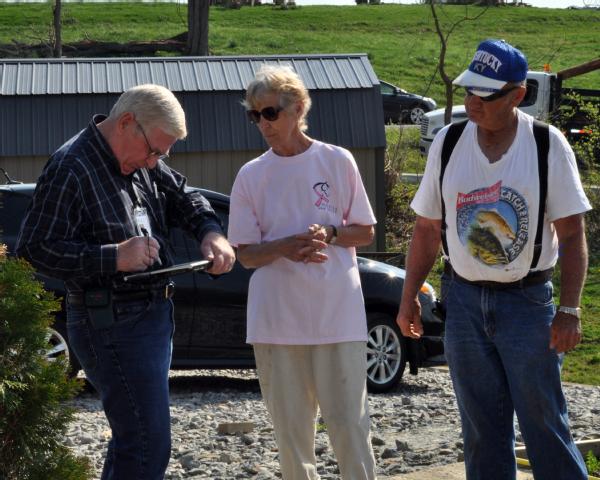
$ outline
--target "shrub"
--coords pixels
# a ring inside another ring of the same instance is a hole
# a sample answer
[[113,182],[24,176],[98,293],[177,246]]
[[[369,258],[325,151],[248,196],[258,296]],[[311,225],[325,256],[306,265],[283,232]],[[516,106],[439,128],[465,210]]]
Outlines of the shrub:
[[590,475],[595,476],[600,475],[600,460],[596,457],[595,456],[591,450],[588,452],[586,456],[586,464],[588,471]]
[[4,247],[0,253],[0,479],[39,480],[79,480],[89,478],[91,468],[86,460],[76,457],[63,443],[68,423],[72,418],[74,411],[64,405],[64,401],[73,397],[80,385],[78,381],[67,378],[65,362],[48,362],[43,354],[48,347],[47,339],[48,329],[53,319],[52,312],[59,308],[59,304],[33,277],[33,268],[23,260],[6,257]]
[[580,168],[581,174],[588,198],[594,209],[586,214],[586,233],[590,254],[594,256],[600,255],[600,187],[600,174],[599,170],[600,158],[600,111],[598,102],[587,100],[580,95],[569,94],[560,107],[560,115],[556,122],[556,126],[567,133],[570,128],[574,127],[587,132],[575,141],[570,141]]
[[411,155],[415,155],[415,147],[418,147],[418,136],[411,135],[406,128],[388,127],[387,134],[388,145],[386,149],[385,166],[386,206],[386,250],[399,252],[403,254],[407,253],[414,223],[416,216],[410,207],[410,203],[416,192],[418,185],[410,184],[403,181],[401,174],[408,168],[414,171],[414,167],[411,163]]
[[600,116],[599,101],[587,99],[578,94],[567,94],[563,100],[558,111],[558,117],[554,123],[566,134],[570,136],[570,129],[574,128],[578,130],[585,131],[585,134],[575,137],[576,141],[570,141],[580,166],[584,171],[591,170],[597,170],[600,159]]

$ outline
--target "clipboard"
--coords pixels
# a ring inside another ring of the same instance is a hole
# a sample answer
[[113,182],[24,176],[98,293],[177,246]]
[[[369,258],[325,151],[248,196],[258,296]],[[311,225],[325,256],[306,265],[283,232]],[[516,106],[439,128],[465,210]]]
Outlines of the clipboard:
[[123,279],[126,282],[143,280],[147,280],[164,276],[168,276],[201,271],[205,270],[211,266],[212,262],[208,260],[200,260],[196,261],[179,264],[168,267],[147,272],[143,272],[131,274],[124,276]]

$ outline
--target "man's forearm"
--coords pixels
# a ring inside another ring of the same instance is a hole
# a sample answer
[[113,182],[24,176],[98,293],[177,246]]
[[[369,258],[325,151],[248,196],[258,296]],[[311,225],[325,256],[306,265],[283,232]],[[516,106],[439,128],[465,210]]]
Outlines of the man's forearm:
[[573,307],[579,306],[582,291],[585,279],[588,261],[587,247],[585,236],[585,227],[583,214],[576,214],[564,218],[558,219],[553,222],[559,242],[559,259],[561,271],[560,304],[564,306]]
[[440,234],[439,225],[441,222],[426,220],[418,218],[414,230],[410,245],[406,263],[406,269],[407,273],[403,288],[403,301],[411,301],[415,298],[426,279],[437,257],[440,241]]
[[559,257],[561,272],[560,303],[561,305],[573,307],[579,306],[587,269],[588,261],[587,249],[584,232],[581,232],[568,238],[560,246],[560,257]]
[[115,244],[99,245],[87,245],[81,242],[52,241],[54,242],[42,242],[22,243],[18,246],[16,254],[30,262],[37,270],[52,277],[64,280],[80,277],[95,275],[111,275],[116,273],[117,246]]

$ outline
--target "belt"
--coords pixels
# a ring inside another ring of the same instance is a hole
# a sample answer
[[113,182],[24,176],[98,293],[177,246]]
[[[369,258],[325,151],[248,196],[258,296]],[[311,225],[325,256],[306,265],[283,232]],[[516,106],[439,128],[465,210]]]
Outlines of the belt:
[[[112,291],[112,302],[123,302],[160,299],[169,299],[173,296],[175,288],[174,283],[170,282],[161,287],[127,291]],[[84,293],[67,293],[67,304],[75,306],[80,306],[85,305],[85,300]]]
[[462,277],[455,272],[450,263],[446,261],[444,264],[444,272],[452,278],[467,284],[499,290],[525,287],[544,283],[552,279],[553,272],[553,268],[537,271],[531,271],[524,277],[519,280],[512,282],[479,281],[474,281],[468,280]]

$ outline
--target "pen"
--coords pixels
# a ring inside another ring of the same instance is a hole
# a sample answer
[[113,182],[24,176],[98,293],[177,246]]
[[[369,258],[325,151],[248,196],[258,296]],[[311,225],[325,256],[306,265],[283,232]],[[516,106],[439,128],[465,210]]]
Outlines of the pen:
[[[149,239],[150,237],[148,232],[145,227],[141,227],[141,231],[144,236],[148,238],[148,250],[149,248]],[[157,262],[159,266],[162,266],[162,263],[159,256],[155,260],[156,264]]]

